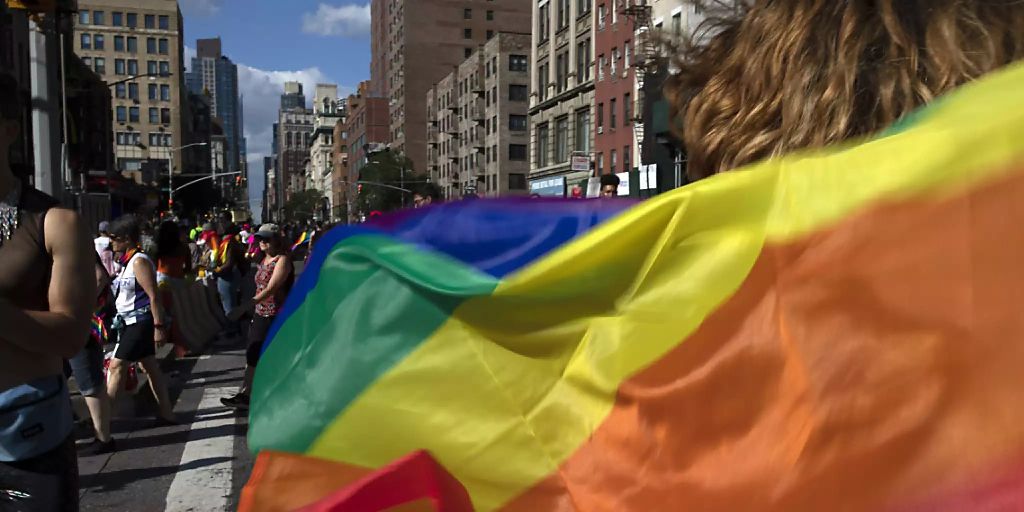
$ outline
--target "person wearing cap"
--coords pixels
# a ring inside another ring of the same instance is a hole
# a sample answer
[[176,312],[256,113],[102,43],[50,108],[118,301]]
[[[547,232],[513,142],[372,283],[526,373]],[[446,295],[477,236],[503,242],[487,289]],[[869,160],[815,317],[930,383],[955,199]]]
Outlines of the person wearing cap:
[[240,409],[249,409],[249,394],[262,347],[270,328],[281,308],[293,281],[293,268],[278,226],[273,224],[263,224],[254,235],[258,242],[263,258],[259,263],[255,278],[256,286],[256,294],[249,303],[255,309],[247,335],[246,366],[243,384],[235,396],[220,399],[225,406]]
[[97,236],[94,240],[94,246],[102,264],[108,275],[114,275],[117,271],[109,230],[110,223],[107,221],[101,221],[98,226],[98,232]]

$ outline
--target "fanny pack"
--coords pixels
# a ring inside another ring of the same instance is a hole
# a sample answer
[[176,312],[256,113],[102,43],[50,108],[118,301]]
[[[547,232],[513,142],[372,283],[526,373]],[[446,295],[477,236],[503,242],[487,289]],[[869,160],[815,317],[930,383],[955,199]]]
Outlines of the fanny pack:
[[138,321],[143,317],[151,314],[151,308],[148,306],[126,313],[118,313],[113,319],[111,328],[118,331],[123,330],[125,326],[132,325],[139,322]]
[[9,462],[29,459],[52,450],[62,443],[71,433],[73,422],[69,392],[64,378],[59,375],[40,378],[25,384],[0,392],[0,462]]

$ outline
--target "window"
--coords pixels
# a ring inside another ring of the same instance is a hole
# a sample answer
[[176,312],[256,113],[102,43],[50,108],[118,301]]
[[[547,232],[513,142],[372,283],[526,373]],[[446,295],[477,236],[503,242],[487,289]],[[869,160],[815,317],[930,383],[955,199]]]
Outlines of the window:
[[547,41],[550,35],[549,25],[550,16],[549,11],[550,7],[550,3],[547,3],[539,7],[539,14],[538,21],[539,25],[538,29],[539,41],[542,43]]
[[104,11],[93,11],[93,25],[105,25]]
[[120,83],[115,85],[115,97],[121,99],[126,98],[126,88],[124,83]]
[[631,93],[625,93],[623,97],[623,124],[625,125],[630,123],[632,118],[631,111]]
[[508,126],[511,131],[525,131],[527,128],[527,116],[521,115],[510,114]]
[[159,124],[159,109],[155,107],[151,107],[148,111],[149,115],[149,123],[154,124]]
[[577,79],[577,84],[583,83],[589,81],[591,78],[591,69],[590,52],[591,40],[588,38],[578,44],[577,53],[576,73]]
[[89,57],[84,57],[83,56],[82,61],[85,65],[91,69],[92,67],[92,59]]
[[79,25],[89,25],[91,20],[90,11],[86,10],[79,10]]
[[159,29],[165,30],[169,30],[169,16],[165,15],[161,15],[158,19],[158,25]]
[[129,122],[135,122],[135,123],[139,122],[140,116],[140,111],[139,107],[133,107],[129,107]]
[[487,30],[486,33],[486,39],[489,40],[493,37],[494,33],[494,31],[492,30]]
[[626,172],[631,170],[630,149],[629,145],[623,147],[622,159],[623,163],[623,171]]
[[545,167],[548,165],[549,135],[549,127],[547,123],[537,126],[536,159],[536,167]]
[[162,55],[169,55],[169,48],[168,39],[162,37],[159,41],[159,53]]
[[596,107],[596,125],[598,129],[603,128],[604,108],[604,103],[598,103]]
[[104,50],[104,36],[101,34],[93,34],[93,49],[98,50]]
[[567,78],[564,64],[568,54],[563,53],[556,56],[556,93],[561,93],[566,89],[567,83]]
[[615,150],[610,150],[610,173],[615,174],[617,171],[616,167],[617,165],[617,154]]
[[527,160],[527,145],[523,144],[509,144],[508,146],[509,160],[516,161],[523,161]]
[[464,39],[472,39],[472,29],[470,28],[465,28],[463,32]]
[[604,73],[606,65],[606,60],[603,54],[598,57],[598,70],[597,77],[598,81],[604,80]]
[[509,71],[522,72],[526,72],[528,69],[528,57],[524,55],[509,55]]
[[610,69],[611,78],[615,78],[617,67],[617,62],[620,58],[619,51],[617,47],[613,47],[611,52]]
[[133,82],[128,84],[128,93],[129,99],[135,100],[139,100],[139,88],[138,84]]
[[569,161],[568,134],[568,116],[564,116],[556,120],[555,137],[556,137],[555,146],[555,163],[563,163]]
[[570,11],[569,0],[558,0],[558,7],[557,11],[558,19],[558,27],[560,30],[568,27],[568,23],[570,18]]
[[147,54],[157,54],[157,38],[147,38],[146,42],[147,44]]
[[112,12],[112,26],[119,27],[123,26],[123,12]]
[[147,61],[147,74],[156,75],[158,71],[157,62],[155,61],[149,60],[151,61]]
[[590,111],[588,107],[577,111],[576,116],[575,139],[575,143],[574,147],[576,151],[590,153]]
[[508,188],[511,190],[526,190],[527,186],[527,182],[525,174],[519,173],[511,173],[508,175],[509,183]]
[[91,35],[83,33],[80,37],[80,43],[81,49],[86,50],[91,49]]
[[126,122],[127,118],[127,111],[126,107],[122,106],[116,106],[116,117],[117,121],[122,123]]
[[528,98],[528,88],[526,85],[522,85],[510,84],[509,87],[509,92],[508,99],[511,101],[526,101]]
[[486,20],[490,21],[494,20],[494,12],[493,10],[489,10],[487,11],[486,12]]
[[577,0],[577,16],[579,17],[584,15],[589,12],[590,12],[591,8],[591,0]]
[[472,9],[468,8],[464,8],[464,19],[468,20],[472,19]]
[[125,43],[124,36],[114,36],[114,50],[118,52],[125,52]]
[[617,100],[614,98],[610,99],[609,114],[609,126],[611,129],[615,129],[617,124]]
[[158,96],[158,86],[155,84],[148,84],[148,96],[149,100],[157,100]]
[[137,13],[126,13],[126,23],[127,27],[132,28],[137,28]]
[[547,62],[539,66],[539,82],[538,80],[539,97],[540,101],[546,101],[548,94],[548,87],[550,80],[550,73],[549,68],[550,64]]
[[623,48],[624,56],[624,62],[623,69],[625,70],[629,68],[631,64],[631,56],[630,41],[626,41]]
[[469,58],[472,54],[472,49],[467,47],[467,48],[464,49],[464,58]]
[[134,76],[139,74],[138,61],[134,59],[129,59],[127,62],[127,68],[128,74]]
[[94,69],[97,74],[101,75],[105,75],[105,59],[101,57],[94,58]]
[[677,36],[682,33],[681,12],[675,14],[672,16],[671,25],[672,33]]
[[598,29],[602,31],[605,27],[606,9],[605,4],[599,4],[598,9]]
[[595,170],[597,175],[603,174],[604,162],[604,153],[598,153],[597,158],[596,168]]
[[138,46],[136,37],[131,37],[127,37],[127,51],[134,54],[138,52]]
[[126,75],[126,65],[124,59],[115,59],[115,75]]
[[165,76],[170,74],[170,70],[169,63],[168,61],[160,61],[159,66],[159,71],[160,75]]
[[154,29],[156,25],[156,20],[154,15],[144,15],[144,27],[147,29]]
[[170,86],[165,84],[160,85],[160,99],[163,101],[170,101],[171,99]]
[[161,108],[161,124],[171,124],[171,116],[169,108]]

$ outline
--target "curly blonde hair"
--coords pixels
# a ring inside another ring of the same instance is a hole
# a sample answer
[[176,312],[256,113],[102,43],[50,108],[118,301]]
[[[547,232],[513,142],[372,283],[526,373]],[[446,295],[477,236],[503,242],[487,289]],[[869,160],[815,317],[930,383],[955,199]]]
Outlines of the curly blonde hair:
[[677,45],[671,61],[679,71],[666,81],[665,92],[673,107],[674,130],[685,143],[688,155],[688,174],[696,179],[800,148],[819,147],[884,129],[902,116],[951,89],[1024,56],[1024,0],[753,0],[716,11],[686,43]]

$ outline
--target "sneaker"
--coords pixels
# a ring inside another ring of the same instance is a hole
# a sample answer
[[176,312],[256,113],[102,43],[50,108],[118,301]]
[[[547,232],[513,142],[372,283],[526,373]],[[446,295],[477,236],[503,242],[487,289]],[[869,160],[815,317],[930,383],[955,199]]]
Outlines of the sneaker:
[[232,408],[246,410],[249,408],[249,396],[246,394],[238,394],[227,398],[222,398],[221,401],[223,405]]
[[82,454],[86,456],[92,456],[113,453],[116,449],[115,441],[112,436],[107,442],[102,442],[97,439],[85,446],[81,451]]

